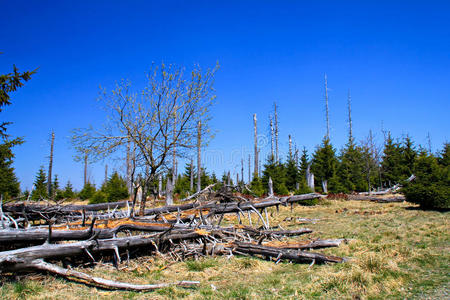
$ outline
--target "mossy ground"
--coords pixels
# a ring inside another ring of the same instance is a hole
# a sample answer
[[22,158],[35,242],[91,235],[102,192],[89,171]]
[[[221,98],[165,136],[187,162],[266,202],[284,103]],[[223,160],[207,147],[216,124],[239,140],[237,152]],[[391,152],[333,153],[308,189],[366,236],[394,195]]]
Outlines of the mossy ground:
[[[338,248],[323,249],[319,251],[349,258],[349,263],[317,265],[281,263],[277,264],[257,258],[235,257],[229,259],[225,257],[207,258],[196,261],[172,263],[153,257],[142,257],[122,264],[123,270],[119,271],[108,265],[101,264],[92,269],[83,269],[88,273],[112,279],[140,283],[172,282],[180,280],[200,280],[201,286],[190,289],[174,287],[143,293],[103,290],[41,274],[34,274],[18,277],[3,277],[0,292],[0,299],[167,299],[174,298],[197,299],[312,299],[374,299],[397,298],[437,299],[449,297],[450,247],[449,212],[421,211],[416,206],[408,203],[381,204],[369,202],[347,201],[324,201],[321,205],[309,207],[295,205],[293,211],[283,207],[278,214],[274,208],[270,210],[272,224],[281,224],[285,229],[303,227],[313,228],[315,233],[295,239],[320,238],[346,238],[350,241]],[[288,216],[307,218],[321,218],[316,224],[298,224],[295,219],[283,221]],[[229,216],[226,221],[231,224],[236,218]]]

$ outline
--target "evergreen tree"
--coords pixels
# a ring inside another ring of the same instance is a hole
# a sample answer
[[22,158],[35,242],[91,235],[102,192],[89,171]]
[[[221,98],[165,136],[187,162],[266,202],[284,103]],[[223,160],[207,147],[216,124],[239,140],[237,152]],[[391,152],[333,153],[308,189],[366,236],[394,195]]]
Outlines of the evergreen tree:
[[3,195],[4,198],[15,197],[19,196],[20,189],[19,182],[15,175],[13,166],[12,166],[14,155],[12,151],[12,147],[14,146],[14,142],[10,141],[6,141],[0,144],[0,195]]
[[[10,139],[10,137],[6,132],[7,126],[11,124],[10,122],[0,122],[0,193],[4,198],[15,197],[19,195],[20,189],[19,182],[16,177],[12,166],[14,155],[11,149],[15,146],[23,143],[23,139],[21,138]],[[31,79],[31,75],[35,73],[37,70],[20,73],[14,64],[13,68],[13,72],[5,74],[0,74],[0,113],[3,109],[3,107],[11,104],[10,94],[23,86],[25,82]]]
[[357,191],[361,191],[365,190],[366,186],[364,176],[364,165],[362,149],[353,143],[353,141],[349,141],[341,152],[340,157],[340,163],[338,169],[339,178],[343,188],[345,192]]
[[56,174],[52,183],[52,198],[58,200],[60,200],[64,198],[63,191],[60,189],[58,177]]
[[309,164],[308,153],[307,149],[304,147],[302,151],[302,154],[300,158],[299,175],[299,181],[301,186],[302,186],[304,182],[304,185],[307,186],[306,172]]
[[276,162],[274,156],[270,155],[267,160],[266,164],[264,164],[263,176],[262,176],[261,180],[264,191],[268,191],[269,176],[272,180],[273,184],[273,190],[275,194],[284,195],[288,195],[288,190],[286,186],[286,171],[284,166],[281,162]]
[[252,192],[256,194],[256,196],[260,197],[265,193],[265,189],[263,185],[262,180],[260,177],[256,176],[254,176],[250,184],[250,188]]
[[407,135],[403,140],[403,143],[401,148],[402,160],[401,164],[402,168],[402,178],[400,179],[405,179],[412,175],[415,171],[414,172],[415,161],[417,156],[417,152],[415,148],[414,144],[411,138]]
[[119,175],[117,171],[115,171],[104,185],[101,190],[102,190],[102,192],[106,194],[107,200],[108,202],[112,202],[124,199],[128,197],[129,196],[126,181],[120,176]]
[[315,176],[318,180],[318,188],[323,190],[323,192],[327,192],[327,190],[334,192],[338,192],[340,187],[339,186],[339,181],[336,175],[336,171],[338,167],[338,161],[336,157],[335,150],[331,144],[329,139],[325,137],[322,142],[322,143],[316,150],[313,157],[313,160],[311,169]]
[[84,200],[91,199],[94,195],[96,191],[96,189],[94,185],[89,182],[87,182],[84,186],[82,190],[80,191],[78,195],[81,200]]
[[450,143],[445,143],[438,159],[438,163],[443,166],[445,167],[449,167],[450,165]]
[[64,189],[62,194],[64,199],[71,199],[75,198],[75,193],[74,193],[72,184],[68,181]]
[[[443,165],[438,162],[443,156],[437,158],[433,155],[423,150],[419,155],[415,162],[415,172],[416,177],[413,181],[406,184],[402,189],[407,201],[419,204],[423,208],[431,208],[450,209],[450,167],[447,165]],[[444,148],[443,153],[447,150]]]
[[384,148],[381,165],[382,179],[386,184],[393,185],[399,182],[402,178],[403,171],[402,170],[402,150],[399,143],[393,140],[389,132],[385,142]]
[[34,187],[35,187],[32,193],[31,198],[33,200],[37,200],[44,199],[48,198],[47,189],[47,179],[44,170],[45,169],[41,166],[36,176],[36,178],[34,182]]
[[285,168],[285,184],[286,188],[290,191],[295,191],[296,189],[297,183],[298,183],[300,179],[300,175],[298,167],[294,159],[290,158],[286,163]]

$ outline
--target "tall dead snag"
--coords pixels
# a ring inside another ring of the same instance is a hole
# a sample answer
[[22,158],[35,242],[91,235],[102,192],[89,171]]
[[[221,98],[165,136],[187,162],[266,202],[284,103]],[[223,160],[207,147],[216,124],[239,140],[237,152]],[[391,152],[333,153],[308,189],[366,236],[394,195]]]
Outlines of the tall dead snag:
[[172,181],[174,185],[175,185],[177,178],[177,160],[176,145],[177,133],[176,129],[177,117],[177,109],[175,106],[174,111],[174,116],[173,135],[173,142],[174,144],[173,149],[172,176]]
[[257,128],[257,119],[256,114],[253,115],[254,127],[254,176],[257,177],[259,173],[258,172],[259,161],[258,158],[258,147]]
[[190,168],[190,191],[193,191],[194,187],[193,189],[194,183],[194,167],[193,160],[191,157]]
[[251,180],[251,156],[249,153],[248,158],[248,181],[250,184]]
[[241,178],[243,185],[245,180],[244,177],[244,163],[242,157],[241,159]]
[[52,173],[53,159],[53,155],[54,143],[55,135],[53,131],[52,130],[51,137],[51,143],[49,161],[48,177],[47,186],[47,191],[50,198],[53,198],[52,185]]
[[270,115],[270,124],[271,140],[271,157],[274,157],[274,130],[272,117]]
[[105,184],[108,180],[108,166],[106,163],[105,166],[104,180]]
[[350,88],[348,91],[348,97],[347,101],[348,107],[348,114],[349,132],[349,141],[352,142],[353,142],[353,136],[352,125],[351,108],[351,101]]
[[278,119],[277,106],[275,101],[274,106],[274,118],[275,136],[275,161],[278,162],[279,160],[279,155],[278,138],[279,134],[278,123]]
[[170,177],[168,175],[167,179],[166,188],[166,205],[173,205],[173,189],[174,184],[172,182]]
[[197,137],[197,192],[200,192],[201,188],[201,125],[201,121],[198,121],[197,128],[198,128]]
[[291,160],[293,159],[292,152],[292,139],[290,134],[288,135],[289,145],[289,159]]
[[88,169],[88,150],[85,150],[84,155],[84,184],[85,186],[88,182],[87,167]]
[[328,97],[327,79],[327,75],[325,73],[324,77],[325,83],[325,103],[326,121],[326,126],[327,132],[326,136],[329,140],[330,136],[330,132],[329,119],[329,114]]

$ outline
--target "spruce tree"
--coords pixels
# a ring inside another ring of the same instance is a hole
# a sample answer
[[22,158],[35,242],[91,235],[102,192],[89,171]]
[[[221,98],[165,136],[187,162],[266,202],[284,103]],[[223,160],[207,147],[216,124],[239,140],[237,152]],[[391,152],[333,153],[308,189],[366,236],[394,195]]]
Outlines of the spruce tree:
[[[20,191],[19,182],[16,177],[12,165],[14,157],[12,150],[14,146],[19,145],[23,143],[23,139],[21,138],[10,139],[10,137],[6,132],[7,126],[11,124],[10,122],[0,122],[0,193],[4,198],[15,197],[19,195]],[[25,82],[31,79],[31,77],[37,70],[20,73],[14,64],[12,73],[0,74],[0,113],[3,109],[3,107],[11,104],[11,100],[10,93],[14,92],[19,88],[23,86]]]
[[266,164],[264,164],[263,176],[262,176],[261,180],[264,191],[268,192],[268,187],[269,177],[272,178],[273,186],[273,190],[275,194],[284,195],[288,194],[288,190],[286,186],[286,169],[282,163],[276,161],[274,156],[269,155]]
[[401,162],[402,170],[402,178],[400,179],[405,179],[415,173],[414,166],[415,168],[415,161],[417,156],[417,152],[415,148],[414,143],[411,138],[407,135],[408,136],[404,137],[401,149],[402,159],[402,164]]
[[34,189],[32,193],[31,198],[33,200],[47,199],[48,198],[47,189],[47,179],[44,170],[45,169],[41,166],[36,176],[36,178],[34,182]]
[[449,167],[450,165],[450,143],[444,143],[443,150],[442,150],[438,159],[438,163],[443,166],[445,167]]
[[78,195],[81,200],[84,200],[91,199],[94,195],[96,191],[96,189],[94,185],[89,182],[87,182],[84,186],[82,190],[80,191]]
[[[407,201],[419,204],[423,208],[428,209],[432,208],[445,209],[450,209],[450,166],[441,164],[439,162],[443,157],[441,156],[437,158],[426,151],[421,151],[416,159],[414,168],[416,177],[412,182],[407,183],[402,189]],[[444,147],[443,152],[444,153],[448,152]]]
[[364,177],[363,173],[364,167],[363,155],[361,147],[354,144],[353,141],[349,141],[341,152],[340,157],[340,162],[338,170],[339,179],[345,192],[357,191],[361,191],[365,190],[366,186]]
[[402,170],[402,150],[399,143],[393,140],[389,132],[385,142],[384,148],[381,165],[382,179],[386,183],[384,184],[393,185],[399,182],[402,178],[403,171]]
[[12,166],[14,155],[12,149],[13,144],[10,142],[6,142],[1,144],[0,145],[0,195],[3,195],[4,198],[15,197],[19,196],[20,190],[19,182],[15,175],[13,166]]
[[337,192],[341,189],[338,178],[336,177],[336,173],[338,166],[338,161],[335,152],[335,150],[327,137],[324,137],[321,145],[317,147],[313,157],[312,165],[311,169],[315,176],[318,180],[317,184],[317,188],[321,189],[325,193],[329,191],[333,192]]
[[293,158],[289,158],[285,166],[285,185],[289,192],[290,191],[294,191],[296,190],[296,186],[300,179],[300,175],[298,167],[296,163]]
[[62,194],[65,199],[71,199],[75,198],[75,193],[74,193],[72,184],[68,181],[64,189]]
[[129,196],[128,191],[127,184],[125,180],[120,176],[119,175],[117,171],[114,171],[106,183],[102,188],[102,192],[106,194],[107,200],[108,202],[112,202],[125,199]]

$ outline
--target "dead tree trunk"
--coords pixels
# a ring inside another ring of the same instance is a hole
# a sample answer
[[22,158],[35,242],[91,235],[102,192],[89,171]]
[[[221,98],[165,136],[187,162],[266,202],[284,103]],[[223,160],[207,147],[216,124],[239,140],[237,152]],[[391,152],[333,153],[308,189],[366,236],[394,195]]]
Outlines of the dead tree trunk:
[[274,123],[275,129],[275,161],[278,162],[279,160],[279,156],[278,139],[279,134],[278,125],[278,121],[277,106],[275,102],[274,105],[274,119],[275,125]]
[[256,114],[253,115],[254,127],[254,160],[255,158],[254,165],[254,176],[256,176],[257,177],[259,173],[258,172],[259,161],[258,158],[258,147],[257,128],[257,121]]
[[327,80],[327,76],[325,73],[324,77],[325,81],[325,103],[326,119],[326,123],[327,131],[326,138],[329,139],[330,137],[330,132],[329,119],[329,115],[328,98]]
[[53,159],[53,155],[54,143],[55,135],[53,131],[52,130],[51,137],[51,144],[50,151],[49,162],[48,177],[47,188],[48,194],[51,199],[53,199],[52,182],[52,175]]
[[85,186],[88,182],[87,174],[88,162],[88,152],[86,149],[84,157],[84,184]]
[[201,121],[198,121],[198,125],[197,142],[197,192],[200,192],[201,188]]
[[194,187],[194,167],[193,160],[191,157],[190,168],[190,191],[193,191]]
[[171,180],[169,176],[167,176],[166,191],[166,205],[173,205],[173,190],[174,188]]
[[273,188],[273,182],[271,177],[269,177],[268,184],[268,191],[269,195],[268,193],[269,197],[270,197],[274,195]]

